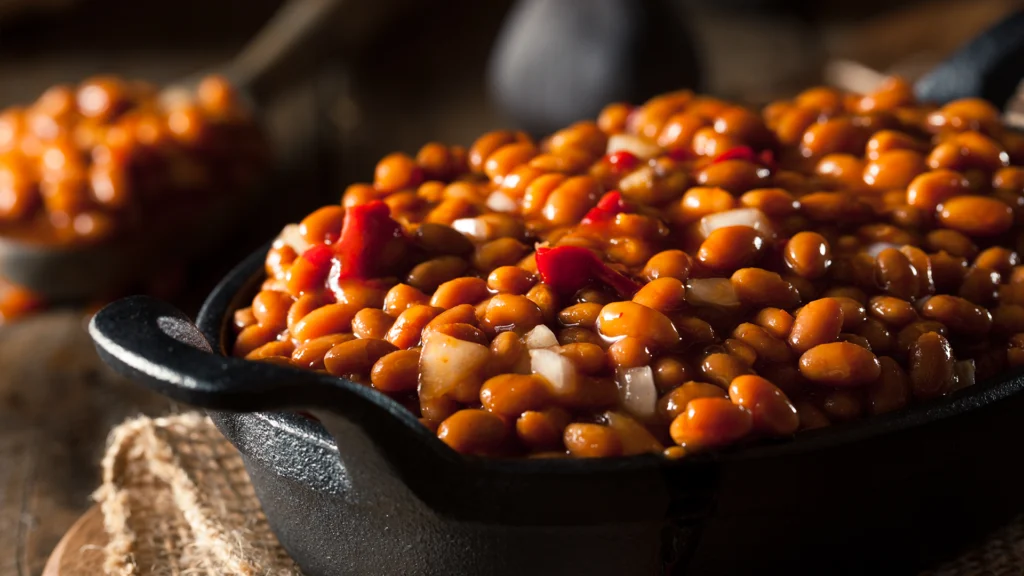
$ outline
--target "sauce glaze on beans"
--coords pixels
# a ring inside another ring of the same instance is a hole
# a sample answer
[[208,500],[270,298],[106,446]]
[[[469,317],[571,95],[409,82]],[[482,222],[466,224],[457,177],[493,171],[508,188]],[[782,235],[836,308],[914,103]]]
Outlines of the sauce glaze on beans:
[[1024,268],[1017,250],[1024,242],[1017,215],[1024,203],[1021,150],[991,107],[975,100],[938,108],[913,102],[908,84],[893,78],[875,94],[851,95],[820,87],[767,107],[760,115],[722,101],[681,92],[656,97],[642,106],[610,104],[595,122],[578,122],[537,143],[511,130],[490,132],[467,148],[430,143],[415,155],[391,154],[379,162],[373,184],[352,184],[336,206],[315,211],[302,224],[286,226],[267,258],[267,280],[251,306],[236,313],[237,355],[326,371],[378,389],[410,409],[449,446],[463,453],[504,457],[612,457],[659,451],[670,458],[891,411],[973,385],[1024,363]]

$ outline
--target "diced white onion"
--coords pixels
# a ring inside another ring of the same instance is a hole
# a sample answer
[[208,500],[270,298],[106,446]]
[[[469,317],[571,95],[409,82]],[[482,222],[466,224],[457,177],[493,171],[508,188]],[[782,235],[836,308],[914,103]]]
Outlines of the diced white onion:
[[875,259],[881,251],[891,248],[900,249],[902,245],[886,242],[877,242],[867,246],[864,251]]
[[278,240],[291,247],[298,255],[303,253],[311,246],[303,237],[300,232],[300,226],[297,224],[287,224],[282,230],[278,236]]
[[496,212],[509,213],[513,213],[517,211],[518,207],[517,203],[510,197],[501,190],[496,190],[489,195],[486,202],[488,208]]
[[438,331],[430,331],[424,334],[419,363],[419,394],[422,400],[431,400],[448,394],[457,387],[462,391],[474,386],[478,388],[482,386],[487,367],[492,360],[492,355],[488,347],[476,343],[458,339]]
[[624,409],[641,420],[650,418],[655,414],[657,399],[657,394],[652,369],[648,366],[617,370],[616,375],[616,381],[619,391],[620,400]]
[[654,158],[661,154],[661,149],[660,147],[637,136],[628,134],[616,134],[609,137],[606,153],[610,154],[619,151],[626,151],[643,160]]
[[628,174],[619,180],[619,189],[626,193],[635,191],[639,193],[643,191],[650,190],[653,186],[655,175],[653,169],[649,166],[645,166]]
[[763,212],[755,208],[740,208],[711,214],[703,217],[700,222],[700,232],[705,238],[718,228],[733,226],[745,226],[753,228],[766,237],[772,237],[774,233],[770,220]]
[[525,334],[524,339],[526,345],[528,349],[540,349],[553,347],[558,345],[557,337],[550,328],[545,325],[540,324]]
[[705,306],[732,307],[739,306],[740,301],[730,279],[724,278],[689,279],[686,284],[686,302],[695,306]]
[[572,361],[552,349],[535,349],[529,351],[531,362],[531,372],[548,380],[556,396],[571,394],[576,388],[578,376],[578,372]]
[[487,240],[493,232],[493,225],[485,219],[481,218],[461,218],[452,222],[451,227],[457,231],[474,240],[481,241]]

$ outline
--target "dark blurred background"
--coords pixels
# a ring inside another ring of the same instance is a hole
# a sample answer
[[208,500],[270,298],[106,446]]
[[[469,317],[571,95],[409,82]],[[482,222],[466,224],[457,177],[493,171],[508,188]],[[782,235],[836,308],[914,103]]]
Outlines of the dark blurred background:
[[[349,1],[336,21],[330,41],[317,45],[303,71],[285,79],[264,116],[281,159],[290,201],[280,203],[274,226],[305,213],[315,204],[337,201],[345,183],[370,179],[375,160],[392,149],[412,152],[429,139],[466,144],[488,129],[517,123],[488,97],[487,70],[495,40],[514,3],[510,0],[423,2],[408,0]],[[812,83],[832,83],[852,87],[871,82],[873,71],[901,73],[913,79],[979,31],[1022,4],[1015,0],[724,0],[718,1],[668,0],[678,21],[669,23],[670,38],[692,45],[696,70],[682,69],[678,53],[644,57],[646,75],[664,79],[663,86],[696,81],[702,91],[755,105],[792,94]],[[93,73],[106,72],[166,82],[228,61],[283,3],[279,0],[0,0],[0,105],[28,102],[53,83],[75,81]]]

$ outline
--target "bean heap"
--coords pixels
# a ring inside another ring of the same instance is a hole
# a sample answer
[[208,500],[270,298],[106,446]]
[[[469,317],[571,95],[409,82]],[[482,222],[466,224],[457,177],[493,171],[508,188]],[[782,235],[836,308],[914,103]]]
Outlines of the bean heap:
[[50,88],[28,107],[12,107],[0,112],[0,234],[46,243],[75,244],[103,241],[128,231],[151,237],[155,225],[174,228],[193,221],[197,212],[205,209],[210,198],[248,189],[255,180],[266,155],[264,142],[233,88],[222,77],[205,77],[194,91],[162,94],[151,84],[106,76],[88,79],[75,87],[60,85]]
[[581,121],[537,143],[517,131],[490,131],[468,148],[429,143],[414,156],[392,154],[379,161],[373,183],[350,185],[338,205],[323,207],[281,233],[266,257],[267,279],[251,305],[236,312],[236,356],[323,371],[372,387],[402,403],[454,450],[485,456],[606,457],[656,452],[668,458],[862,418],[955,392],[1024,364],[1024,167],[1024,138],[1002,126],[996,109],[981,100],[960,100],[941,107],[917,104],[907,83],[891,78],[875,93],[861,96],[818,87],[755,112],[720,100],[681,92],[655,97],[641,106],[610,104],[595,122]]

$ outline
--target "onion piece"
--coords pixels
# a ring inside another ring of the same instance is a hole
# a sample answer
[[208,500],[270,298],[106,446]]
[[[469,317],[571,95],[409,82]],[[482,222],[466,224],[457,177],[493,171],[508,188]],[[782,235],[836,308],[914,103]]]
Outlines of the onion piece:
[[619,390],[620,401],[624,409],[635,417],[645,420],[652,418],[656,412],[657,393],[652,370],[649,366],[644,366],[625,369],[621,369],[616,372],[616,380]]
[[649,166],[645,166],[631,172],[619,180],[619,189],[628,195],[632,192],[640,193],[651,189],[654,184],[655,174],[653,168]]
[[282,230],[276,238],[286,245],[290,246],[299,256],[312,246],[305,240],[300,231],[300,226],[297,224],[287,224]]
[[970,359],[955,362],[954,367],[954,373],[955,379],[954,390],[958,390],[972,386],[976,383],[976,367],[974,359]]
[[643,425],[629,416],[620,413],[608,411],[602,415],[609,427],[616,431],[623,445],[623,455],[633,455],[654,452],[663,452],[664,446]]
[[903,245],[885,242],[876,242],[865,247],[864,252],[874,258],[876,258],[880,252],[886,249],[893,248],[899,250]]
[[700,232],[705,238],[715,230],[720,228],[732,226],[745,226],[753,228],[764,236],[770,238],[774,236],[774,231],[770,221],[764,213],[756,208],[741,208],[707,215],[701,219],[699,227]]
[[529,351],[531,363],[531,372],[546,379],[551,386],[553,393],[557,396],[566,396],[572,394],[578,386],[578,372],[573,362],[552,349],[534,349]]
[[642,160],[645,160],[659,156],[663,150],[659,146],[635,135],[625,134],[615,134],[609,138],[606,150],[606,154],[611,154],[620,151],[625,151],[630,153]]
[[731,280],[726,278],[701,278],[699,279],[689,279],[686,284],[685,299],[687,303],[697,306],[735,307],[740,305],[740,301]]
[[479,241],[488,241],[494,232],[494,225],[483,218],[472,218],[462,218],[454,220],[451,225],[453,229],[474,240]]
[[458,339],[438,331],[429,331],[424,334],[419,363],[419,394],[421,401],[430,401],[446,395],[460,401],[467,402],[479,395],[479,390],[483,384],[492,356],[489,348],[480,344]]
[[515,213],[518,209],[518,205],[515,200],[500,190],[496,190],[489,195],[486,201],[486,206],[490,209],[496,212],[507,213]]
[[559,344],[556,336],[550,328],[543,324],[539,324],[524,335],[524,339],[527,349],[539,349],[550,348]]

